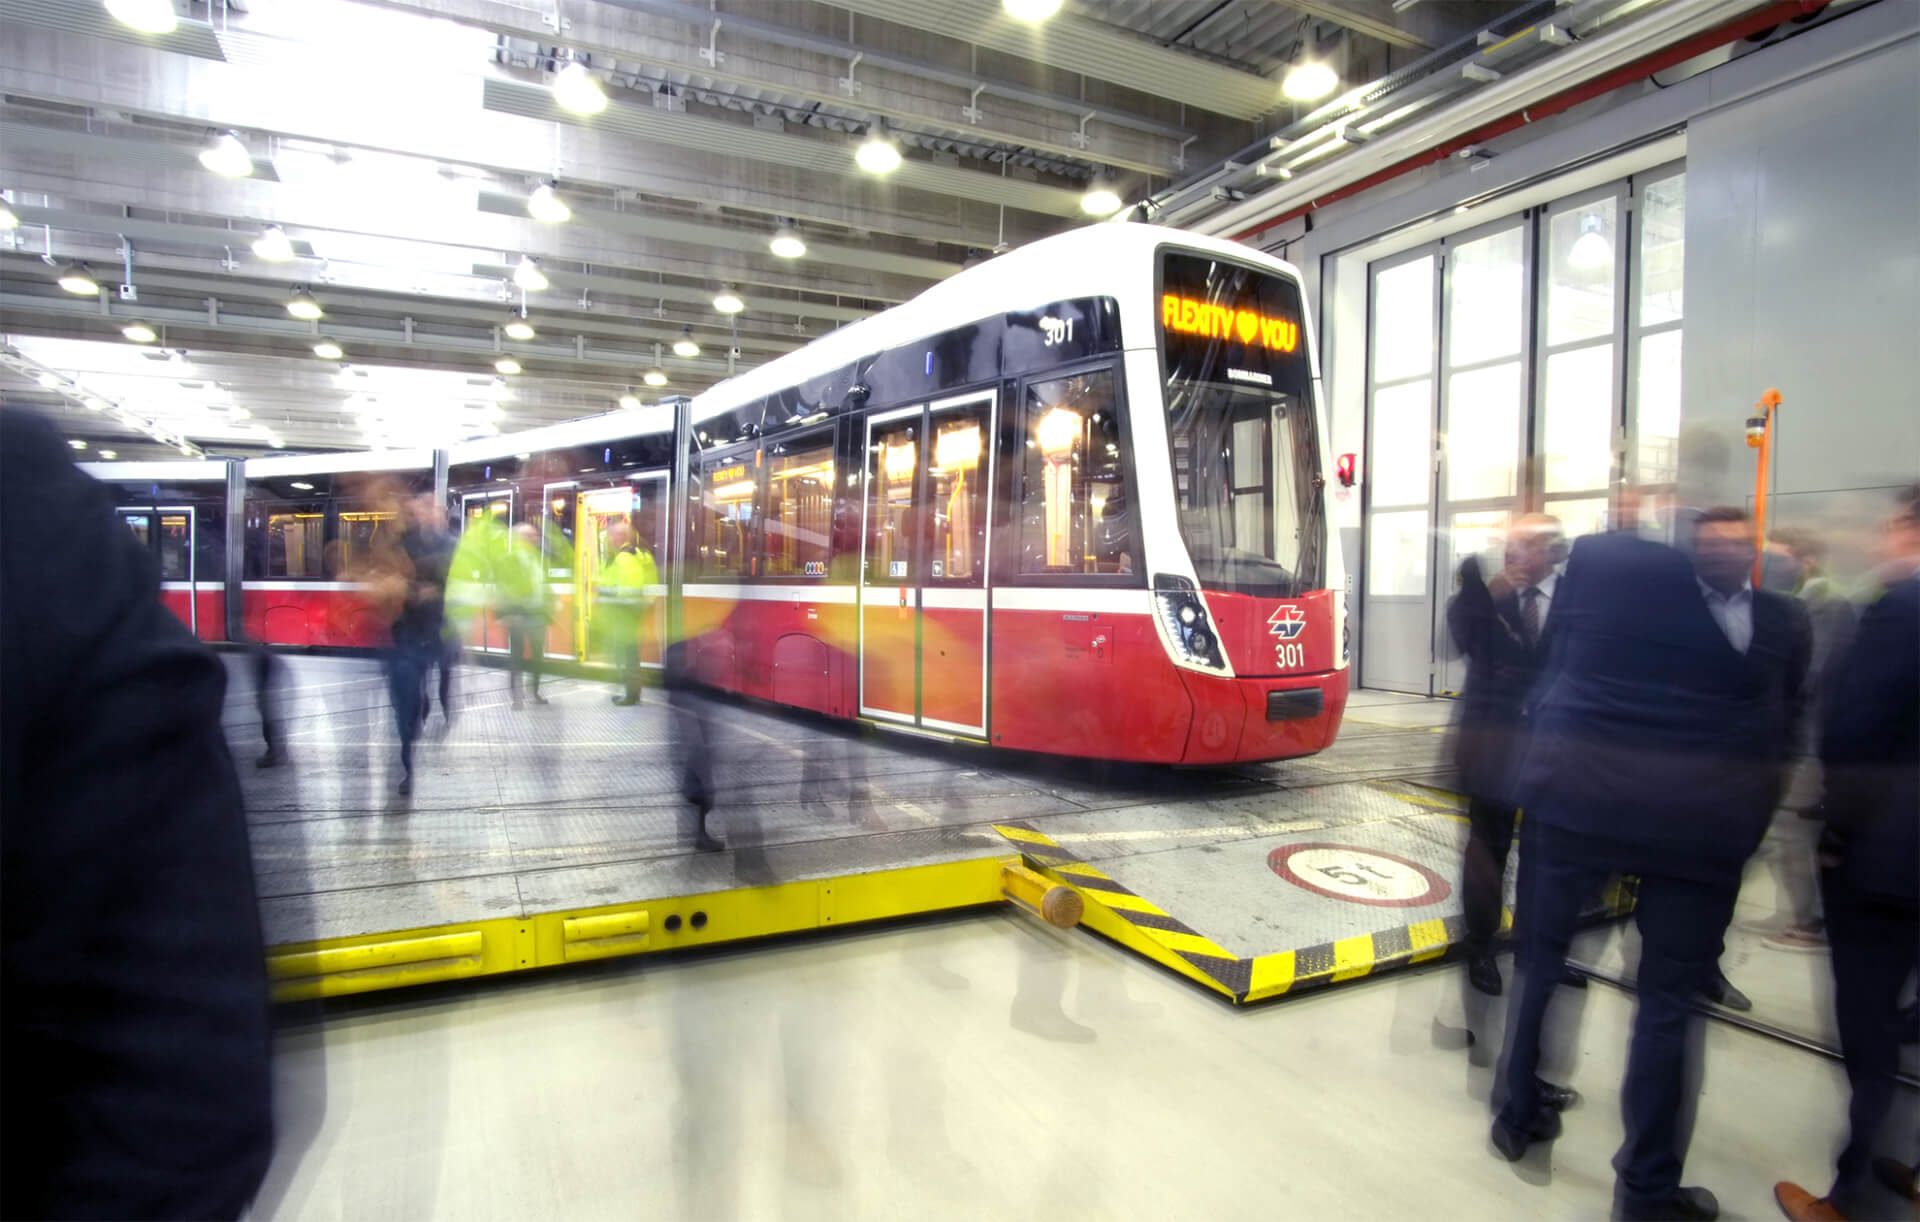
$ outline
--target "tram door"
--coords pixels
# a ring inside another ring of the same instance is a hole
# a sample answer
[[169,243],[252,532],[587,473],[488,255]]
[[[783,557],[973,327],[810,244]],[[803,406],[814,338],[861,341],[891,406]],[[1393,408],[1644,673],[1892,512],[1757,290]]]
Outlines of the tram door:
[[[462,495],[462,534],[478,527],[504,532],[511,527],[513,494],[511,489]],[[495,613],[493,591],[489,585],[485,593],[484,607],[465,628],[463,642],[465,646],[490,652],[504,653],[506,649],[506,629]]]
[[987,632],[988,506],[992,479],[995,394],[987,391],[870,417],[867,427],[860,622],[860,711],[865,716],[979,738],[987,737]]
[[[653,556],[657,572],[662,568],[665,544],[667,472],[662,471],[633,476],[628,487],[584,491],[579,494],[579,517],[575,535],[574,571],[577,579],[574,613],[576,637],[583,660],[591,649],[605,654],[611,643],[599,641],[592,623],[596,612],[594,592],[613,553],[607,539],[607,526],[620,517],[632,522],[634,542]],[[665,585],[657,584],[644,590],[647,600],[645,615],[639,627],[641,664],[660,665],[664,649]]]
[[163,602],[197,635],[197,577],[195,561],[195,510],[191,507],[156,507],[118,510],[120,519],[134,537],[155,556],[161,571]]

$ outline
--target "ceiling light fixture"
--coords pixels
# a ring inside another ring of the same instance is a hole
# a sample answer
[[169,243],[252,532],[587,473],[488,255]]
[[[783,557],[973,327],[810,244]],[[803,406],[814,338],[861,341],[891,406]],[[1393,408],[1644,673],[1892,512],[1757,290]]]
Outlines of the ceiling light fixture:
[[502,327],[503,332],[508,338],[518,341],[525,341],[533,339],[536,333],[534,327],[524,318],[517,315],[511,315]]
[[1338,87],[1339,78],[1331,67],[1320,61],[1310,61],[1292,66],[1282,81],[1282,92],[1288,99],[1298,102],[1311,102],[1326,97]]
[[124,24],[142,33],[161,34],[173,32],[179,22],[171,0],[106,0],[105,7],[109,14]]
[[143,322],[136,321],[129,323],[122,328],[122,333],[125,338],[136,343],[152,343],[158,338],[157,333],[153,328]]
[[512,273],[513,284],[529,293],[546,291],[550,284],[549,278],[540,270],[537,260],[524,255]]
[[80,296],[93,296],[99,293],[101,287],[84,263],[75,262],[67,264],[61,271],[57,281],[60,288],[69,293]]
[[297,286],[294,296],[285,303],[286,310],[294,318],[304,321],[315,321],[324,316],[324,312],[318,301],[309,294],[303,286]]
[[341,360],[344,356],[344,351],[341,345],[330,339],[322,338],[311,347],[315,356],[325,360]]
[[530,194],[526,206],[529,215],[540,221],[553,224],[564,223],[572,217],[571,208],[558,192],[555,179],[543,180]]
[[690,325],[682,328],[681,337],[674,341],[672,349],[676,355],[685,358],[691,358],[699,356],[701,350],[698,344],[693,338]]
[[97,396],[89,396],[84,400],[84,404],[89,410],[96,411],[105,411],[109,406],[107,401]]
[[117,451],[109,449],[104,449],[97,451],[100,458],[107,460],[113,460],[117,458]]
[[668,382],[667,374],[662,369],[654,368],[645,372],[642,379],[645,385],[652,387],[658,387],[665,386]]
[[276,436],[270,436],[268,440],[271,448],[278,449],[286,448],[284,440]]
[[642,405],[641,399],[630,390],[619,396],[618,404],[621,409],[631,411],[639,409]]
[[886,175],[897,169],[902,162],[902,155],[896,143],[888,137],[883,126],[876,122],[871,128],[865,140],[857,146],[855,154],[856,164],[864,171],[878,175]]
[[721,292],[715,296],[712,303],[715,310],[724,314],[739,314],[745,309],[745,302],[730,288],[724,288]]
[[1058,12],[1062,6],[1062,0],[1003,0],[1003,7],[1006,13],[1017,19],[1030,22],[1039,22],[1047,20]]
[[60,387],[63,381],[58,375],[48,371],[42,371],[36,375],[35,380],[38,385],[45,389],[55,389]]
[[522,365],[512,357],[502,357],[494,362],[494,367],[498,373],[505,375],[512,375],[522,372]]
[[1585,269],[1596,269],[1610,267],[1615,259],[1611,243],[1604,232],[1604,226],[1599,216],[1588,214],[1582,218],[1579,235],[1569,248],[1567,258],[1570,266]]
[[597,79],[584,63],[575,61],[567,64],[556,76],[552,88],[554,99],[561,107],[576,114],[593,115],[605,109],[608,100]]
[[796,259],[806,255],[807,245],[797,230],[789,225],[783,225],[776,229],[769,242],[769,250],[777,257],[788,259]]
[[253,159],[236,132],[229,130],[216,135],[199,154],[198,160],[208,171],[227,177],[247,177],[254,173]]
[[271,262],[283,262],[296,258],[296,252],[291,241],[282,227],[278,225],[271,225],[252,244],[252,249],[259,258]]
[[1081,209],[1089,215],[1099,217],[1111,216],[1122,208],[1124,202],[1110,181],[1103,176],[1092,179],[1081,200]]
[[76,450],[85,450],[88,444],[85,440],[76,438],[68,441],[69,446]]

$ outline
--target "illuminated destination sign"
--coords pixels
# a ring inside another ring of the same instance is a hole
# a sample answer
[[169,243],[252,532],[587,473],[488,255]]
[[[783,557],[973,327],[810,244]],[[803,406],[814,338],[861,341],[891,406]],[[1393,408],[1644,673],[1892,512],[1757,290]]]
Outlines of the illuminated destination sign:
[[1299,324],[1286,318],[1271,316],[1256,309],[1240,308],[1182,296],[1174,293],[1165,293],[1162,297],[1162,325],[1165,330],[1212,339],[1233,340],[1248,346],[1258,345],[1269,350],[1288,353],[1295,351],[1299,342]]

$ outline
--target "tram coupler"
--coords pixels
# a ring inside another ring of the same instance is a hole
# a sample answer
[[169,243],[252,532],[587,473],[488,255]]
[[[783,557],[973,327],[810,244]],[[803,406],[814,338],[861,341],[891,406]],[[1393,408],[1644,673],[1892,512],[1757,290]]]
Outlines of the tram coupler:
[[1004,896],[1018,906],[1038,916],[1049,924],[1062,929],[1073,928],[1081,921],[1084,911],[1084,903],[1080,895],[1070,887],[1055,883],[1016,861],[1003,865],[1001,876],[1001,889]]

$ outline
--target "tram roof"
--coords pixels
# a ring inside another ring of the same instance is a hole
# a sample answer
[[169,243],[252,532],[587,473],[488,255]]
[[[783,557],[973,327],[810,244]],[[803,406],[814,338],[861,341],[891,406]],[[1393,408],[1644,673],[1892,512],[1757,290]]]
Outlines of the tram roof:
[[738,406],[844,368],[853,362],[993,315],[1023,310],[1071,298],[1135,292],[1155,250],[1167,245],[1268,265],[1277,273],[1299,277],[1292,265],[1239,243],[1160,226],[1123,222],[1086,225],[1018,248],[960,272],[902,304],[850,324],[779,358],[718,384],[693,398],[692,417],[696,422],[717,416]]

